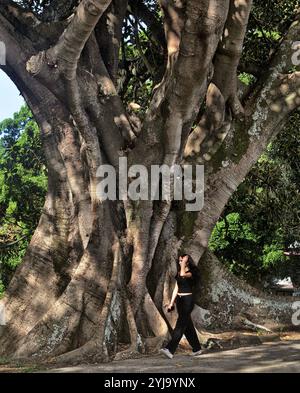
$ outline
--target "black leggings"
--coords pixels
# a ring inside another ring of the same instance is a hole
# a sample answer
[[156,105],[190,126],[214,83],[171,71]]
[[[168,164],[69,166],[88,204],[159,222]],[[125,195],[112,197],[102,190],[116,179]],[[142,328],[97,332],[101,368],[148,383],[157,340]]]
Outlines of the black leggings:
[[166,348],[173,354],[174,354],[181,339],[184,334],[192,348],[193,352],[200,351],[201,347],[199,340],[190,315],[194,307],[193,295],[182,295],[184,296],[177,295],[176,300],[177,309],[178,313],[178,317],[175,328],[174,328],[171,339],[165,348]]

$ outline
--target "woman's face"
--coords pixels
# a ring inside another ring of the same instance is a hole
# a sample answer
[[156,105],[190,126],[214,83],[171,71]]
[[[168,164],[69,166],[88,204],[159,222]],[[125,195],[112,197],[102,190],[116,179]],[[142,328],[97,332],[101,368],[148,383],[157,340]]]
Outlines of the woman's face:
[[188,260],[188,256],[183,256],[185,257],[180,256],[179,259],[179,264],[181,265],[182,262],[185,262],[187,265]]

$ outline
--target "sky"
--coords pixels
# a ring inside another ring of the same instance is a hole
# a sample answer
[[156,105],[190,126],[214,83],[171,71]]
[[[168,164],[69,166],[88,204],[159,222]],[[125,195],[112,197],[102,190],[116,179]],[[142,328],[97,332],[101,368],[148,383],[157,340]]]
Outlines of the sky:
[[0,122],[5,119],[13,116],[14,112],[17,112],[24,103],[24,99],[20,94],[18,90],[10,79],[6,75],[1,69],[0,72]]

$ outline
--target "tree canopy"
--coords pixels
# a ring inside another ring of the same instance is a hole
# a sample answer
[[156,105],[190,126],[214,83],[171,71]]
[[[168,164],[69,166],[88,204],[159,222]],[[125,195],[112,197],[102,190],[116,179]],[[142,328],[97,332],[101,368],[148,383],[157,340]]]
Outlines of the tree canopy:
[[44,201],[47,183],[47,177],[44,156],[41,149],[40,133],[39,129],[30,112],[27,106],[23,106],[20,111],[16,113],[12,119],[6,119],[0,123],[0,263],[0,275],[1,289],[7,286],[15,269],[20,262],[24,254],[34,230],[36,228]]

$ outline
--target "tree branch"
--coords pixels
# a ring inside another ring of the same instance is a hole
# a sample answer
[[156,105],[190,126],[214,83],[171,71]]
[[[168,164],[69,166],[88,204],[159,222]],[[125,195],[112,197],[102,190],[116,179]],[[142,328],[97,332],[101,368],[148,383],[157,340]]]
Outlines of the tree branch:
[[122,29],[125,17],[126,17],[127,4],[127,0],[113,0],[101,18],[95,29],[95,34],[102,57],[103,61],[114,84],[117,85],[118,70],[119,64],[119,52],[122,36]]
[[[206,91],[208,75],[211,69],[211,64],[225,23],[229,2],[213,3],[206,1],[200,3],[196,0],[190,0],[185,3],[161,0],[165,18],[165,28],[168,51],[168,62],[164,78],[155,91],[146,118],[143,129],[138,139],[136,147],[129,155],[129,164],[132,159],[135,164],[141,162],[148,167],[153,163],[157,164],[162,162],[170,167],[179,160],[182,148],[193,124]],[[138,206],[135,212],[136,217],[144,217],[142,226],[137,226],[135,219],[130,223],[129,228],[134,235],[134,248],[133,261],[137,261],[132,267],[131,293],[138,294],[144,284],[142,275],[141,279],[135,279],[140,276],[140,271],[148,273],[151,266],[151,258],[154,254],[161,231],[170,209],[170,202],[160,204],[149,221],[148,215],[153,213],[151,209],[146,203]],[[138,246],[142,239],[147,252],[141,252]],[[136,232],[136,227],[141,228]],[[146,239],[142,238],[146,234]]]
[[[101,16],[110,4],[109,0],[84,0],[80,4],[74,17],[56,45],[46,51],[32,57],[27,64],[27,70],[31,73],[38,76],[50,89],[54,82],[55,88],[60,87],[60,98],[64,91],[61,87],[63,77],[67,86],[68,95],[67,99],[76,122],[81,132],[87,139],[87,145],[91,153],[90,158],[93,162],[91,166],[93,174],[98,161],[96,157],[99,152],[99,144],[96,139],[97,135],[93,135],[95,128],[99,131],[108,128],[104,121],[112,125],[111,132],[99,134],[102,149],[106,152],[109,162],[115,166],[118,164],[118,158],[121,150],[124,149],[125,141],[130,141],[133,137],[131,127],[103,61],[99,52],[99,48],[94,35],[94,29]],[[90,70],[77,66],[80,56],[86,43],[89,43],[86,47],[85,56],[89,56]],[[90,120],[82,104],[84,96],[91,116]],[[114,112],[108,111],[106,107],[113,101]],[[104,97],[101,104],[101,97]],[[86,93],[91,93],[88,97]]]
[[13,241],[14,242],[6,243],[2,244],[2,242],[0,242],[0,248],[8,248],[13,246],[19,243],[20,242],[25,239],[28,239],[28,235],[25,235],[23,236],[17,240]]
[[[154,156],[159,157],[163,145],[164,149],[164,162],[168,165],[172,165],[178,158],[184,145],[205,94],[212,61],[226,20],[229,1],[211,4],[207,1],[200,3],[195,0],[190,0],[186,4],[178,2],[176,7],[173,1],[167,0],[160,0],[164,13],[165,29],[168,51],[168,62],[163,80],[155,89],[143,130],[140,135],[141,146],[136,145],[136,161],[140,161],[145,154],[140,155],[140,148],[144,150],[148,142],[150,151],[148,157]],[[157,140],[154,146],[153,139]]]
[[25,35],[32,43],[37,50],[41,50],[43,48],[55,44],[66,26],[67,21],[47,23],[41,21],[34,13],[29,10],[28,11],[17,4],[9,0],[2,0],[0,6],[0,13],[18,30],[20,34]]
[[166,49],[166,40],[163,28],[161,23],[157,19],[151,10],[148,9],[148,8],[142,0],[128,0],[128,7],[129,11],[136,17],[141,20],[146,24],[152,35],[158,44],[162,46],[163,49]]
[[251,8],[252,6],[252,0],[231,0],[229,11],[222,38],[218,46],[214,62],[214,73],[211,85],[207,91],[206,104],[206,110],[201,119],[197,128],[190,134],[185,151],[185,155],[197,154],[200,150],[201,145],[206,138],[215,133],[222,127],[225,120],[225,111],[228,106],[234,116],[243,116],[243,109],[238,97],[237,78],[237,69],[242,51],[243,44]]
[[57,60],[57,64],[66,79],[71,80],[76,78],[76,72],[80,56],[84,47],[100,18],[111,2],[111,0],[82,0],[77,9],[74,17],[69,25],[61,37],[57,45],[53,49],[53,57]]
[[219,88],[226,102],[228,101],[233,114],[237,116],[243,111],[237,97],[237,70],[241,55],[250,13],[253,1],[251,0],[231,0],[229,12],[222,38],[218,48],[214,64],[215,69],[213,81]]
[[139,37],[139,24],[137,19],[135,18],[136,19],[132,22],[130,21],[133,27],[135,40],[136,46],[141,57],[145,66],[150,74],[151,74],[153,78],[154,74],[154,70],[147,58],[143,52],[143,51]]
[[32,80],[26,71],[25,67],[26,61],[29,56],[34,50],[32,45],[28,38],[22,35],[0,11],[0,36],[6,47],[6,57],[5,65],[0,66],[3,70],[13,81],[24,96],[32,94],[38,97],[39,86],[37,85],[36,81]]
[[48,22],[53,23],[65,20],[70,17],[70,16],[78,5],[78,4],[80,0],[51,0],[50,4],[44,9],[42,14],[36,15],[38,19],[42,21],[43,22]]
[[245,104],[246,122],[236,120],[232,123],[223,148],[223,154],[211,155],[208,162],[201,153],[193,157],[186,157],[185,163],[195,162],[200,163],[206,162],[206,171],[210,173],[209,180],[205,187],[205,197],[204,208],[198,213],[194,226],[194,233],[187,245],[198,261],[207,247],[211,232],[231,196],[261,155],[270,141],[282,130],[289,115],[300,106],[300,72],[287,73],[293,68],[292,59],[292,43],[296,41],[300,34],[299,14],[297,19],[292,25],[273,58],[269,68],[260,79],[250,97]]

